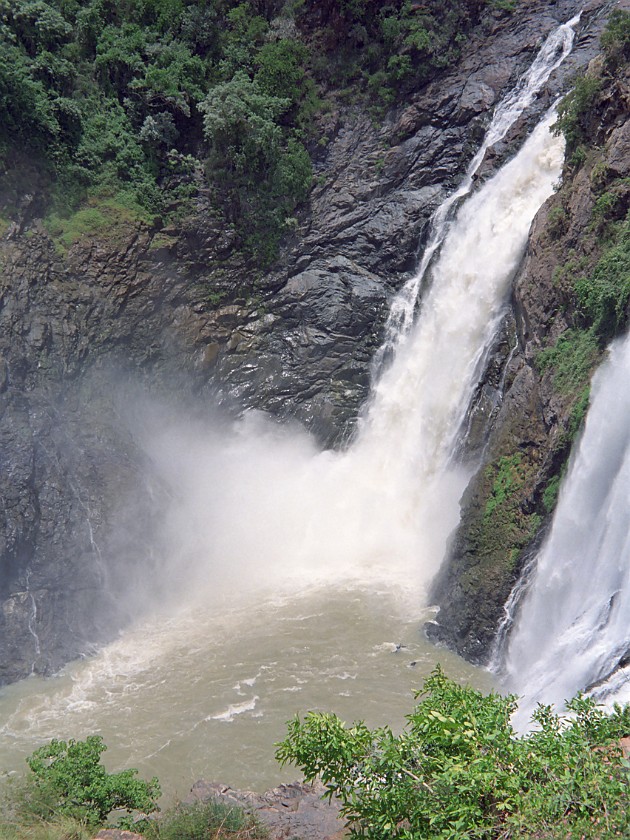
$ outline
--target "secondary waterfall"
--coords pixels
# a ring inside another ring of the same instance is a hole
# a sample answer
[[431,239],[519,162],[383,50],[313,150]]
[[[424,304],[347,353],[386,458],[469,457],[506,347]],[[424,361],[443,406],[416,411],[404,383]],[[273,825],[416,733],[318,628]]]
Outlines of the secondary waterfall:
[[[286,719],[298,709],[323,707],[379,724],[408,709],[411,691],[439,656],[417,633],[426,586],[441,562],[448,535],[457,522],[460,496],[468,477],[452,457],[485,352],[500,321],[512,277],[522,256],[532,219],[560,176],[564,144],[548,130],[555,116],[548,112],[515,157],[465,201],[487,147],[503,136],[570,50],[577,17],[548,37],[532,67],[497,110],[485,140],[460,187],[435,213],[430,242],[419,270],[394,301],[381,360],[381,371],[353,444],[346,452],[320,452],[305,432],[279,426],[253,411],[231,428],[206,428],[163,415],[145,430],[146,449],[173,501],[162,527],[164,565],[129,582],[132,603],[155,603],[155,613],[88,662],[75,664],[44,689],[38,681],[26,681],[0,694],[0,757],[6,766],[47,738],[103,732],[115,761],[168,777],[168,768],[191,769],[186,781],[208,772],[233,784],[252,784],[254,765],[269,761]],[[441,649],[439,660],[462,673],[463,666]],[[250,746],[260,736],[262,721],[268,734],[257,754]]]
[[630,414],[630,336],[613,344],[607,360],[593,378],[590,407],[582,437],[562,486],[551,532],[539,555],[536,571],[520,612],[507,652],[508,687],[524,696],[520,707],[523,724],[537,702],[560,704],[580,690],[593,686],[595,697],[624,702],[630,701],[628,657],[630,649],[630,426],[627,421]]

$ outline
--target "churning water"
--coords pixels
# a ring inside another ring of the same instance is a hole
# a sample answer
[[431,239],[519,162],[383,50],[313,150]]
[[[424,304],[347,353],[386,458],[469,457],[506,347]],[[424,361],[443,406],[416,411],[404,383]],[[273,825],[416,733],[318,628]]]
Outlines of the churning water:
[[[274,743],[286,735],[285,722],[295,714],[310,709],[334,710],[348,721],[361,717],[373,725],[400,724],[413,705],[413,692],[438,659],[437,651],[417,634],[423,611],[411,610],[405,592],[397,593],[394,587],[331,586],[300,595],[239,599],[237,604],[180,610],[148,618],[90,660],[72,664],[59,676],[49,680],[29,679],[4,689],[0,701],[1,727],[0,766],[24,769],[23,757],[52,737],[81,737],[100,732],[110,747],[104,758],[108,767],[138,767],[144,776],[158,775],[168,795],[185,795],[194,781],[202,777],[261,790],[297,776],[293,768],[280,769],[273,759]],[[442,650],[438,658],[451,676],[489,688],[487,676]]]
[[[477,159],[459,190],[435,215],[431,256],[393,304],[387,356],[394,359],[379,378],[361,422],[357,440],[346,453],[320,452],[304,431],[282,428],[253,412],[228,430],[204,429],[186,422],[168,423],[145,439],[146,450],[173,499],[161,533],[168,561],[159,571],[161,595],[149,615],[91,660],[73,664],[54,680],[27,680],[0,693],[0,762],[11,769],[38,744],[52,737],[80,737],[99,731],[110,746],[109,763],[158,773],[166,787],[183,792],[197,776],[218,778],[234,785],[263,786],[281,778],[274,764],[272,743],[284,734],[284,721],[299,709],[329,708],[348,718],[400,725],[412,702],[411,692],[439,659],[452,675],[487,685],[488,677],[421,639],[419,627],[428,616],[425,591],[443,556],[446,541],[459,516],[459,498],[469,476],[453,460],[453,453],[485,350],[500,319],[509,285],[523,252],[532,219],[560,176],[563,144],[548,131],[554,115],[548,114],[513,159],[455,211],[470,190]],[[571,47],[575,20],[552,33],[531,70],[499,108],[489,129],[490,143],[502,137]],[[421,310],[412,329],[410,321],[420,289],[424,288]],[[408,311],[391,338],[397,310],[404,304]],[[140,601],[149,588],[131,592]]]

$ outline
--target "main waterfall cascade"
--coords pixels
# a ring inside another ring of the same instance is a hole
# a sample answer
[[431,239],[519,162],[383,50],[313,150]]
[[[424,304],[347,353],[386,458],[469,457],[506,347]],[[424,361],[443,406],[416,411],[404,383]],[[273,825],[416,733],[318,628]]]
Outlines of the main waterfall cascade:
[[630,634],[630,426],[627,419],[630,415],[630,336],[613,344],[607,360],[593,378],[590,406],[581,441],[562,486],[551,531],[539,555],[536,570],[525,597],[507,651],[506,664],[509,687],[522,696],[519,722],[524,723],[537,702],[561,704],[579,691],[589,687],[596,698],[609,702],[630,702]]
[[[381,360],[387,359],[360,424],[358,437],[346,453],[319,452],[305,432],[279,427],[254,411],[230,429],[209,430],[175,422],[148,436],[146,448],[174,501],[164,524],[164,583],[154,613],[88,662],[75,663],[50,684],[31,679],[5,690],[0,698],[0,756],[7,767],[47,738],[102,732],[114,761],[156,772],[167,782],[185,784],[208,770],[234,784],[265,784],[270,778],[253,775],[255,766],[272,763],[272,743],[284,734],[284,721],[300,708],[324,707],[377,724],[404,714],[414,689],[439,655],[417,632],[425,591],[442,558],[448,535],[457,522],[460,496],[469,477],[452,456],[486,349],[501,318],[510,282],[521,258],[533,217],[561,175],[563,142],[549,133],[554,114],[548,112],[514,158],[464,202],[487,147],[502,138],[571,48],[576,18],[551,33],[531,69],[499,108],[460,188],[436,211],[432,236],[419,271],[394,302]],[[439,658],[449,672],[470,678],[472,670],[441,649]],[[145,601],[157,593],[138,579],[132,596]],[[411,328],[419,291],[423,290],[420,312]],[[168,779],[172,767],[182,768],[184,778]]]

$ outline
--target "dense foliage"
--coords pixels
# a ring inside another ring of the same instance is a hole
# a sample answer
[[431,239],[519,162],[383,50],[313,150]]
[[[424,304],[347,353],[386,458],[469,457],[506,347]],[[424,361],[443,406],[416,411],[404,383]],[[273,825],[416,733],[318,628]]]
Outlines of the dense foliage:
[[26,777],[11,778],[1,791],[0,804],[0,840],[87,840],[109,820],[138,831],[149,840],[254,840],[267,837],[267,832],[252,815],[245,813],[241,808],[215,800],[188,805],[181,803],[158,814],[157,801],[161,791],[156,777],[147,782],[137,778],[137,770],[124,770],[117,773],[108,773],[99,760],[106,748],[100,736],[91,735],[84,741],[64,741],[54,740],[35,751],[26,761],[31,771]]
[[598,108],[601,104],[600,94],[605,83],[618,74],[630,60],[630,12],[619,9],[612,12],[601,37],[604,59],[602,67],[598,70],[594,70],[576,78],[573,88],[558,106],[558,118],[554,128],[555,132],[564,136],[567,146],[567,157],[571,165],[578,166],[584,161],[588,145],[593,143],[596,135]]
[[320,775],[330,795],[340,796],[345,816],[351,821],[351,836],[380,840],[434,838],[566,838],[627,836],[630,829],[628,762],[623,758],[618,739],[630,731],[630,710],[618,708],[608,717],[590,700],[580,696],[567,705],[572,715],[563,722],[549,707],[539,706],[533,717],[538,730],[517,738],[510,721],[516,698],[483,694],[450,681],[438,668],[427,680],[403,733],[397,736],[387,727],[370,730],[362,721],[348,727],[333,714],[313,713],[289,723],[288,736],[278,747],[278,760],[296,764],[310,780]]
[[37,750],[26,760],[34,776],[30,799],[32,810],[41,809],[41,816],[60,815],[74,818],[89,826],[101,824],[114,809],[136,810],[148,813],[156,810],[160,789],[157,778],[147,782],[137,778],[137,770],[129,769],[114,774],[108,773],[99,758],[106,749],[101,736],[91,735],[84,741],[68,741],[54,740]]
[[458,57],[485,4],[506,8],[507,0],[460,0],[446,4],[431,0],[422,5],[405,0],[380,3],[370,0],[130,0],[8,0],[0,5],[0,161],[10,166],[12,150],[26,151],[47,167],[54,185],[51,233],[73,240],[64,221],[82,204],[100,210],[103,201],[110,202],[98,224],[110,224],[119,211],[148,219],[166,213],[195,194],[200,187],[210,188],[216,212],[237,229],[239,246],[269,261],[283,233],[292,227],[294,210],[306,199],[313,178],[308,148],[326,140],[314,130],[313,119],[325,96],[333,96],[352,81],[355,95],[370,95],[383,106],[425,80]]
[[[274,4],[221,0],[199,3],[188,0],[132,0],[123,4],[102,0],[9,0],[0,9],[0,151],[7,157],[13,148],[25,149],[46,165],[55,181],[54,208],[57,223],[89,198],[94,205],[105,199],[143,215],[161,213],[202,186],[204,160],[207,184],[213,189],[216,209],[239,228],[244,239],[261,231],[275,241],[296,205],[305,198],[311,183],[310,159],[303,144],[307,112],[312,111],[313,85],[303,69],[304,47],[297,41],[270,32],[270,20],[277,10]],[[264,123],[264,137],[257,127],[258,120]]]
[[365,84],[379,103],[386,104],[421,84],[458,59],[464,49],[469,32],[478,23],[483,9],[488,5],[496,9],[510,10],[515,5],[507,0],[463,0],[446,3],[430,0],[420,3],[410,0],[383,2],[371,0],[306,0],[303,15],[304,24],[313,28],[323,48],[312,66],[317,77],[321,82],[338,87],[349,84]]

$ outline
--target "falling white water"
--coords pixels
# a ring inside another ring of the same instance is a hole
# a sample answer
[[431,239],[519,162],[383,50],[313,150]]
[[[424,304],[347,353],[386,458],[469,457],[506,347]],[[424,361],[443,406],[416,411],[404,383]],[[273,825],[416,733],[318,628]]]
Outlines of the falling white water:
[[[550,136],[549,127],[555,117],[552,112],[537,127],[517,156],[462,206],[452,225],[433,272],[433,282],[424,297],[418,325],[405,343],[400,345],[394,364],[384,372],[375,389],[351,459],[370,458],[380,471],[380,484],[400,494],[400,500],[411,509],[420,534],[436,533],[436,527],[446,520],[452,527],[457,522],[459,497],[465,477],[449,463],[479,373],[479,363],[495,333],[511,279],[522,257],[533,215],[550,194],[562,168],[563,142]],[[441,559],[439,552],[425,560],[432,574]],[[437,528],[442,544],[445,538],[444,529]]]
[[[89,662],[74,664],[47,693],[37,681],[5,690],[6,704],[0,703],[0,761],[29,752],[34,740],[102,731],[119,763],[142,767],[161,776],[190,761],[190,781],[203,772],[223,779],[230,761],[229,783],[246,784],[263,758],[248,747],[257,738],[269,763],[273,741],[283,736],[282,721],[299,709],[331,707],[379,724],[409,704],[410,690],[433,665],[438,654],[416,631],[427,615],[422,606],[426,587],[442,560],[448,535],[458,520],[460,495],[468,478],[451,458],[484,354],[500,319],[512,276],[522,256],[532,219],[561,174],[563,143],[548,132],[554,114],[548,113],[516,156],[462,205],[431,247],[436,258],[416,326],[401,323],[394,359],[376,385],[353,446],[346,452],[320,452],[305,431],[282,427],[254,411],[230,428],[207,428],[172,417],[144,418],[144,446],[173,501],[162,525],[163,566],[144,570],[120,595],[139,605],[145,620]],[[570,47],[573,20],[549,39],[536,63],[536,82],[522,81],[514,94],[514,120]],[[437,213],[443,221],[470,187],[469,183]],[[494,120],[484,149],[506,133]],[[439,659],[457,667],[449,653],[440,650]]]
[[[593,378],[591,404],[578,448],[562,486],[551,532],[540,553],[531,586],[520,611],[507,653],[508,688],[524,695],[518,725],[524,725],[537,702],[561,704],[579,691],[608,678],[624,660],[630,648],[630,423],[630,337],[614,344],[605,363]],[[598,696],[614,695],[616,687],[625,682],[625,691],[609,699],[630,700],[628,672],[595,689]]]
[[429,266],[442,244],[448,232],[448,220],[453,207],[471,191],[475,176],[479,169],[489,148],[504,138],[511,127],[522,113],[529,107],[552,73],[564,60],[571,51],[575,35],[575,28],[581,18],[581,13],[550,33],[532,64],[516,85],[498,105],[480,148],[471,161],[460,185],[438,208],[431,219],[429,239],[417,271],[407,282],[393,300],[385,330],[385,339],[375,359],[375,370],[380,370],[382,364],[407,336],[414,322],[417,302]]

